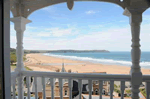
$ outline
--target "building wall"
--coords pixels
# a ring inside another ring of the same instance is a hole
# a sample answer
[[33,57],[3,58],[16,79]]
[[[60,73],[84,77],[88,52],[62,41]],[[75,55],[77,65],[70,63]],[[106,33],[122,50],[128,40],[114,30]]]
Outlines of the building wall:
[[[63,96],[69,96],[69,90],[68,83],[65,83],[63,87]],[[55,82],[54,95],[55,96],[60,96],[59,85],[58,81],[56,84]],[[46,96],[51,96],[51,86],[50,85],[46,85]],[[65,89],[67,91],[67,95],[65,95]]]
[[[99,83],[95,83],[94,81],[93,86],[93,95],[96,95],[96,88],[98,91],[98,96],[99,94]],[[105,90],[105,94],[107,94],[109,91],[109,85],[108,81],[105,81],[103,84],[103,89]]]

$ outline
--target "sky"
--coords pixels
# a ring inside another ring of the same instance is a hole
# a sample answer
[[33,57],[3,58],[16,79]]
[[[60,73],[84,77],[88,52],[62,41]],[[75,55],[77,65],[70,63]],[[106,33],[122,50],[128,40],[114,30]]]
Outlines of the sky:
[[[66,3],[62,3],[46,7],[38,10],[32,13],[32,14],[27,18],[33,22],[26,24],[26,29],[24,33],[23,43],[24,49],[33,50],[54,50],[65,49],[88,50],[98,50],[121,51],[130,51],[131,49],[131,32],[130,28],[129,19],[128,17],[123,15],[124,9],[123,9],[117,5],[112,3],[101,2],[79,1],[78,2],[74,2],[74,6],[72,10],[71,11],[67,8],[67,4]],[[143,21],[141,25],[141,32],[140,37],[141,51],[150,51],[150,9],[147,9],[143,14]],[[16,48],[16,33],[14,29],[14,23],[10,22],[10,31],[11,35],[10,39],[11,48]],[[10,11],[10,15],[11,19],[13,17],[11,12]]]

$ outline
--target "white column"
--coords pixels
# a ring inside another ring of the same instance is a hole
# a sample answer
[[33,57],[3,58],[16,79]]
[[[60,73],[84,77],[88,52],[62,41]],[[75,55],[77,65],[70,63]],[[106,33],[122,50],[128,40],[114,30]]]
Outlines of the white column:
[[132,43],[131,47],[132,47],[131,53],[132,63],[130,74],[131,74],[131,84],[132,90],[131,88],[132,94],[132,99],[139,99],[139,92],[140,92],[139,88],[142,82],[142,74],[140,64],[139,66],[140,62],[141,51],[140,48],[140,27],[142,20],[142,11],[135,9],[125,9],[125,11],[124,15],[125,15],[129,16],[130,20],[131,29],[132,39]]
[[11,20],[14,24],[14,27],[16,31],[17,45],[16,49],[17,59],[17,69],[16,67],[15,71],[21,71],[26,69],[24,69],[23,58],[24,53],[23,48],[23,34],[26,28],[26,24],[31,22],[31,21],[23,17],[14,17],[16,18],[11,18]]
[[17,66],[15,70],[16,71],[20,73],[20,74],[17,78],[18,92],[18,99],[23,99],[24,93],[24,83],[23,78],[25,78],[21,75],[21,71],[25,70],[23,62],[23,57],[24,53],[23,48],[23,34],[26,28],[26,24],[31,22],[31,21],[23,17],[14,17],[16,18],[11,18],[11,21],[14,22],[14,27],[16,31],[17,41],[16,53],[17,57]]
[[132,93],[132,99],[139,99],[139,92],[140,92],[139,88],[142,82],[142,77],[141,68],[139,64],[140,64],[140,58],[141,54],[140,45],[140,27],[142,20],[142,13],[136,14],[138,13],[132,13],[130,17],[131,32],[132,34],[132,47],[131,45],[132,49],[131,52],[132,60],[131,73],[132,81],[131,79]]

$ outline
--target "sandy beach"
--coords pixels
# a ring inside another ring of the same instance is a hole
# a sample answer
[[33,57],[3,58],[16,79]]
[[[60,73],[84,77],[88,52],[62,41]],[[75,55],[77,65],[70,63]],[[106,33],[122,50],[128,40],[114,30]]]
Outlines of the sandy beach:
[[[34,71],[54,71],[58,69],[61,69],[63,60],[66,65],[65,64],[65,68],[67,72],[70,68],[72,72],[76,72],[77,71],[79,73],[89,73],[94,71],[97,72],[106,72],[108,74],[129,74],[130,70],[130,67],[125,66],[111,65],[106,65],[97,63],[93,63],[85,61],[80,61],[68,59],[64,59],[55,57],[48,56],[40,54],[27,54],[26,56],[27,60],[24,63],[24,65],[30,68]],[[150,74],[150,69],[142,69],[144,68],[141,69],[143,74]]]

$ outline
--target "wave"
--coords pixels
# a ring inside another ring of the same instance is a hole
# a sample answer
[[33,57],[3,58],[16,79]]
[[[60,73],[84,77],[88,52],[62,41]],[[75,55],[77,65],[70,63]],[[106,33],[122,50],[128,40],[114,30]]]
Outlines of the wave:
[[[59,55],[51,54],[45,53],[47,54],[42,54],[44,55],[56,57],[70,59],[76,60],[87,61],[99,63],[107,64],[122,65],[127,66],[131,66],[132,65],[131,61],[116,60],[110,59],[99,59],[87,57],[81,57],[73,56]],[[143,68],[148,68],[149,67],[150,69],[150,62],[140,62],[140,66],[145,67]]]

